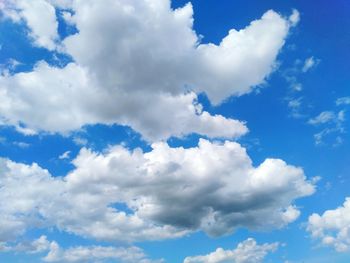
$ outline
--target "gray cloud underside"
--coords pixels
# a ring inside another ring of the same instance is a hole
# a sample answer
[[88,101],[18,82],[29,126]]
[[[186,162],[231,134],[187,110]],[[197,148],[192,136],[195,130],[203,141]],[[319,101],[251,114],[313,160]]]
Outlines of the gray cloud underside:
[[295,199],[312,194],[315,190],[313,184],[307,181],[301,169],[287,164],[280,159],[268,159],[255,169],[245,151],[239,144],[232,142],[221,144],[200,140],[198,147],[186,149],[182,148],[171,148],[165,143],[152,144],[152,152],[143,153],[140,149],[131,152],[120,146],[112,147],[103,154],[98,154],[84,148],[73,162],[76,168],[63,178],[52,177],[49,172],[35,165],[23,165],[2,158],[0,168],[0,200],[0,240],[4,241],[14,239],[31,228],[43,228],[54,226],[62,230],[86,237],[90,237],[101,240],[116,240],[129,241],[163,239],[183,236],[194,231],[202,230],[212,237],[232,233],[238,226],[256,230],[278,228],[296,220],[300,212],[293,204]]

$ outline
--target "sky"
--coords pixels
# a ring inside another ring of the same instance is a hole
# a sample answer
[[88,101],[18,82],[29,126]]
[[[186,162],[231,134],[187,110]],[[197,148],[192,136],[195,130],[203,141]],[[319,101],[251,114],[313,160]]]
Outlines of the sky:
[[330,1],[224,0],[171,0],[0,0],[0,262],[9,263],[65,262],[128,263],[270,263],[316,263],[328,262],[347,263],[350,259],[350,138],[349,134],[350,84],[350,2],[345,0]]

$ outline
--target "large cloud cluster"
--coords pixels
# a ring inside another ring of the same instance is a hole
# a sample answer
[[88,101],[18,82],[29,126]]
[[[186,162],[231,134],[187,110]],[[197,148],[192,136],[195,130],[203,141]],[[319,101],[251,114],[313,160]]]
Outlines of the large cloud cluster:
[[128,241],[170,238],[182,236],[193,231],[202,230],[213,237],[231,233],[238,227],[245,227],[251,229],[262,229],[279,228],[295,220],[300,213],[293,205],[294,199],[312,194],[315,187],[305,179],[302,169],[288,165],[279,159],[268,159],[255,168],[243,148],[238,143],[228,142],[219,144],[200,139],[198,147],[186,149],[182,148],[171,148],[165,143],[152,144],[152,152],[143,153],[140,149],[131,152],[120,146],[113,147],[103,154],[98,154],[84,148],[73,162],[76,168],[63,178],[54,178],[46,171],[35,165],[30,166],[5,160],[1,160],[1,200],[11,200],[11,202],[1,202],[0,211],[1,224],[0,229],[0,241],[10,240],[23,233],[29,228],[55,226],[62,230],[86,237],[104,240],[119,240]]
[[[49,65],[42,61],[38,62],[31,72],[0,76],[0,97],[1,101],[0,114],[3,123],[20,127],[24,124],[34,131],[65,132],[77,129],[84,125],[99,123],[107,124],[116,123],[130,126],[141,134],[148,140],[159,140],[175,136],[179,137],[193,132],[212,137],[234,138],[245,133],[247,129],[242,122],[226,118],[220,115],[210,115],[196,102],[198,93],[205,92],[213,103],[217,104],[232,95],[241,95],[249,92],[256,86],[263,83],[275,67],[276,58],[290,29],[295,23],[296,11],[289,20],[270,10],[259,19],[254,21],[244,29],[237,31],[232,29],[219,45],[213,44],[200,44],[200,38],[193,30],[193,12],[191,4],[175,10],[171,9],[169,0],[143,1],[136,0],[130,1],[117,0],[93,1],[49,1],[41,0],[32,5],[20,0],[11,0],[2,5],[2,13],[15,21],[24,21],[29,29],[29,34],[35,45],[53,49],[71,56],[73,61],[63,68]],[[77,33],[64,39],[58,39],[55,8],[64,8],[63,16],[69,24],[77,27]]]
[[[314,183],[307,181],[301,168],[289,165],[278,159],[267,159],[255,168],[243,147],[231,140],[249,132],[244,122],[206,112],[198,101],[198,94],[205,93],[213,104],[219,104],[229,97],[246,94],[263,84],[276,67],[276,59],[290,30],[300,19],[296,10],[288,19],[270,10],[241,30],[231,29],[219,44],[203,44],[193,29],[193,11],[191,3],[174,10],[168,0],[38,0],[33,4],[23,0],[0,1],[1,15],[17,23],[25,23],[33,45],[70,56],[71,60],[67,65],[60,66],[38,61],[31,71],[12,73],[6,70],[0,73],[0,125],[14,125],[19,131],[30,134],[42,131],[65,133],[96,123],[130,126],[152,144],[152,150],[146,153],[139,149],[131,151],[121,146],[114,146],[98,154],[84,147],[73,161],[74,169],[63,177],[54,177],[46,170],[35,164],[29,165],[14,162],[7,159],[0,159],[0,243],[2,248],[9,248],[9,244],[31,229],[46,229],[50,227],[96,240],[133,242],[181,237],[196,231],[203,231],[212,237],[230,234],[240,227],[256,230],[282,227],[296,220],[300,213],[295,204],[296,199],[310,195],[315,191]],[[97,260],[112,259],[149,262],[141,250],[133,247],[127,249],[96,246],[65,249],[43,237],[30,245],[34,252],[49,251],[45,261],[72,262],[93,258]],[[240,258],[259,261],[277,244],[258,245],[250,238],[231,251],[218,250],[209,256],[244,262]],[[193,133],[212,138],[225,138],[230,140],[220,143],[202,139],[194,148],[172,148],[164,141],[173,136],[180,137]],[[63,39],[58,33],[58,14],[65,24],[76,28],[76,33]],[[207,256],[186,258],[185,262],[206,262]],[[140,257],[126,260],[128,252]]]

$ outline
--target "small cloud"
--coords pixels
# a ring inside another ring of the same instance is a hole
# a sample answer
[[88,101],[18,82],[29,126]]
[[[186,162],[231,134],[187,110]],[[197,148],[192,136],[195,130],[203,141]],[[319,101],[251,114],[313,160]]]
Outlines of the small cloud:
[[303,88],[301,83],[296,83],[292,85],[291,86],[294,91],[302,91]]
[[289,17],[289,19],[291,26],[295,26],[299,23],[300,19],[300,13],[297,11],[299,10],[293,9],[292,13]]
[[304,118],[306,117],[305,114],[302,113],[303,101],[302,103],[303,97],[298,97],[300,98],[286,98],[288,105],[287,105],[290,110],[290,116],[297,119],[300,118]]
[[21,125],[16,125],[15,127],[16,131],[26,136],[33,136],[37,134],[38,133],[34,130],[26,127],[24,127]]
[[342,110],[337,113],[335,113],[332,111],[326,111],[322,112],[317,116],[309,120],[308,123],[309,124],[316,126],[323,124],[323,125],[327,124],[328,127],[325,128],[319,132],[315,134],[314,135],[315,143],[316,145],[320,145],[324,143],[324,137],[328,136],[332,134],[336,136],[334,139],[335,141],[332,146],[338,146],[342,144],[343,143],[343,139],[338,135],[346,132],[344,126],[345,116],[345,112],[346,111]]
[[336,100],[336,104],[337,106],[342,105],[350,105],[350,97],[342,97],[340,98],[339,98]]
[[335,144],[334,142],[333,147],[336,147],[342,145],[344,141],[342,137],[338,136],[337,136],[335,140]]
[[304,65],[302,69],[302,73],[303,71],[304,73],[308,71],[312,68],[316,66],[320,63],[320,60],[319,59],[315,59],[312,55],[312,57],[307,58],[304,63]]
[[69,159],[70,157],[70,155],[71,151],[67,151],[65,152],[58,157],[60,160]]
[[80,137],[74,137],[73,140],[74,143],[79,146],[86,146],[88,144],[88,140],[84,138]]
[[253,238],[248,238],[248,239],[238,244],[236,248],[229,250],[225,250],[219,247],[214,251],[206,255],[201,255],[186,257],[182,263],[205,263],[210,262],[214,263],[225,262],[253,262],[258,263],[263,262],[266,256],[271,253],[277,250],[280,244],[278,242],[272,243],[267,243],[259,245]]
[[300,108],[301,104],[301,102],[302,98],[299,98],[295,99],[291,99],[288,103],[288,107],[292,109],[296,109]]
[[308,123],[312,125],[315,125],[324,124],[332,121],[337,118],[336,117],[335,113],[331,111],[326,111],[322,112],[317,116],[309,120]]
[[14,143],[13,141],[13,145],[14,145],[18,147],[23,149],[26,148],[30,147],[30,144],[28,143],[15,141]]
[[345,121],[345,112],[346,111],[343,110],[339,111],[337,117],[338,121],[343,122]]
[[18,67],[17,66],[21,65],[22,63],[15,59],[12,58],[8,60],[8,65],[9,69],[14,70]]

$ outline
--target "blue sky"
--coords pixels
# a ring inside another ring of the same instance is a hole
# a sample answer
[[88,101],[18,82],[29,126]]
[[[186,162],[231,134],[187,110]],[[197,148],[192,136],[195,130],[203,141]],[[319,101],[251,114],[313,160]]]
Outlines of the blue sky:
[[0,7],[0,262],[182,262],[187,263],[232,262],[249,263],[272,262],[294,263],[309,262],[350,262],[350,198],[349,190],[350,150],[349,124],[350,94],[349,84],[350,2],[343,0],[334,2],[280,1],[229,1],[129,0],[82,1],[74,0],[2,0]]

